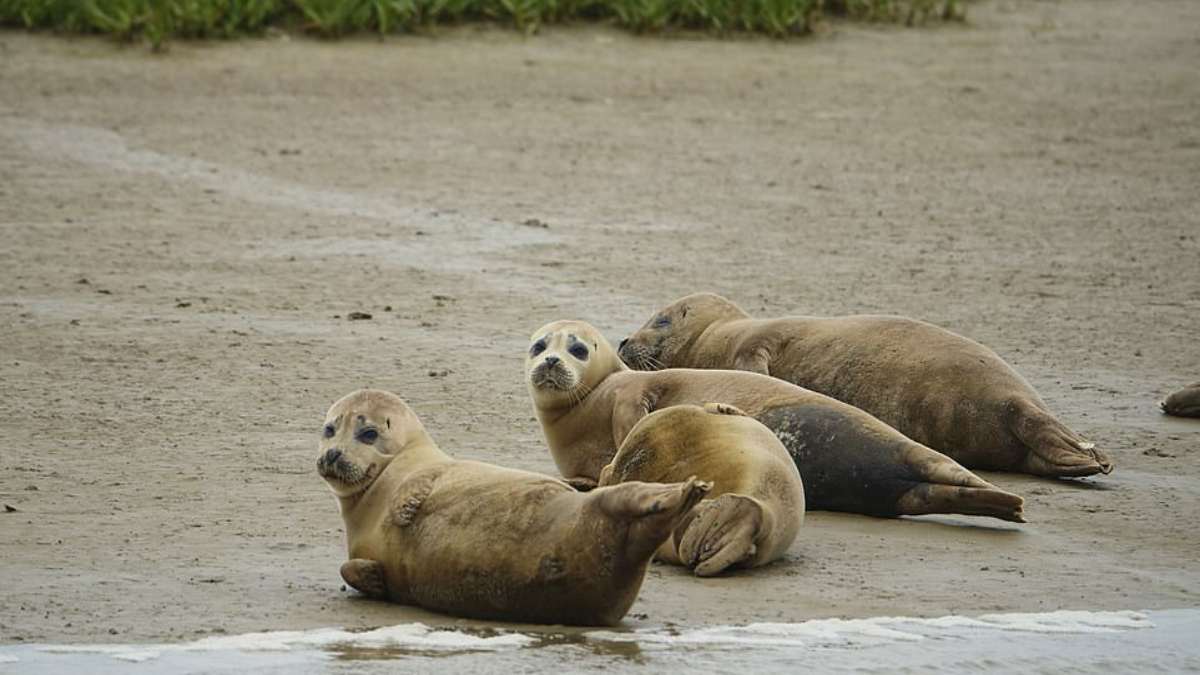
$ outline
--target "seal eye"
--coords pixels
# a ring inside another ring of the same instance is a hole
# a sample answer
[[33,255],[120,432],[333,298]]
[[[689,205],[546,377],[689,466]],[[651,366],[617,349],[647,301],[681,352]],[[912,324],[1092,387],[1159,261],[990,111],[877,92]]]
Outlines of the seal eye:
[[374,444],[378,437],[378,432],[374,429],[365,429],[358,434],[357,439],[359,442],[367,444]]
[[325,438],[332,438],[335,434],[335,428],[333,424],[328,424],[324,426],[323,433]]
[[671,322],[670,318],[664,315],[657,317],[653,324],[655,328],[663,328],[668,326]]
[[589,352],[586,346],[581,344],[576,343],[570,347],[568,351],[572,356],[581,361],[588,360]]
[[542,353],[546,348],[546,344],[543,340],[539,340],[532,345],[530,351],[531,356],[536,356]]

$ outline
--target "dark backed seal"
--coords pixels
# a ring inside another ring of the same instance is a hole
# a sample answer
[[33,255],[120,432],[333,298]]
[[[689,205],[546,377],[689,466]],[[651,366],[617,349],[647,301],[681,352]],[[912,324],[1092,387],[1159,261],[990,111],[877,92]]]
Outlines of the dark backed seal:
[[599,483],[602,487],[632,481],[664,483],[676,482],[675,476],[701,475],[712,478],[713,488],[660,549],[658,559],[692,568],[697,576],[712,576],[732,567],[750,568],[765,565],[783,556],[796,537],[804,518],[804,489],[797,468],[779,439],[768,428],[730,405],[710,403],[702,407],[686,405],[668,407],[646,415],[632,428],[610,463],[601,472]]
[[1171,394],[1159,404],[1164,413],[1175,416],[1188,417],[1200,417],[1200,381],[1175,392]]
[[754,320],[728,299],[702,292],[685,297],[660,311],[621,345],[620,356],[637,369],[682,368],[738,369],[769,375],[827,395],[863,409],[913,439],[947,454],[969,468],[1026,472],[1037,475],[1063,477],[1112,472],[1113,461],[1055,418],[1029,383],[988,347],[930,324],[897,316],[796,317]]
[[693,479],[669,485],[632,482],[584,494],[551,477],[474,462],[453,460],[438,448],[409,407],[399,397],[384,391],[360,390],[341,399],[327,412],[317,468],[338,498],[345,525],[349,560],[341,567],[344,581],[367,595],[467,617],[539,623],[610,625],[617,623],[634,602],[652,556],[711,486]]
[[951,459],[908,438],[862,410],[828,397],[764,375],[737,371],[677,369],[641,373],[627,368],[606,340],[591,325],[574,320],[550,323],[533,334],[526,362],[527,383],[555,464],[567,481],[581,490],[593,485],[635,424],[652,411],[674,405],[721,401],[744,410],[777,435],[795,462],[804,481],[807,510],[837,510],[884,516],[954,513],[989,516],[1023,523],[1023,500],[982,480]]

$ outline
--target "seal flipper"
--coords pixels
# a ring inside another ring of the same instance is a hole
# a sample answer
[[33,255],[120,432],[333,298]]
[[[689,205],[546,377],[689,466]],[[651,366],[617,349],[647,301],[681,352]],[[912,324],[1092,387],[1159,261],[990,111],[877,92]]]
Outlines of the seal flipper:
[[786,406],[767,410],[756,418],[778,436],[795,462],[804,483],[807,510],[835,510],[884,517],[938,513],[960,513],[970,515],[985,515],[1023,523],[1023,500],[984,481],[947,456],[913,441],[869,415],[853,408],[821,404]]
[[715,576],[730,567],[751,559],[757,551],[757,544],[767,513],[756,500],[747,496],[729,493],[703,502],[697,506],[689,522],[677,529],[674,535],[681,562],[692,569],[697,576]]
[[630,530],[626,545],[632,558],[637,558],[659,547],[712,487],[712,483],[701,481],[692,476],[686,482],[667,484],[638,482],[634,481],[597,489],[591,492],[600,511],[615,520],[628,522]]
[[981,488],[922,483],[903,494],[896,506],[902,515],[921,515],[947,513],[993,517],[1012,522],[1026,522],[1023,513],[1023,498],[994,487]]
[[1113,462],[1092,443],[1085,441],[1050,414],[1030,401],[1020,399],[1010,403],[1013,413],[1010,424],[1011,432],[1029,449],[1019,468],[1032,474],[1053,477],[1077,477],[1111,473],[1114,467]]
[[376,561],[359,558],[344,562],[340,569],[341,576],[346,583],[368,597],[381,599],[387,597],[387,587],[382,564]]
[[566,483],[578,492],[588,492],[594,489],[598,486],[598,482],[594,479],[582,476],[576,476],[578,477],[566,478],[563,479]]
[[897,510],[902,515],[922,515],[938,513],[957,513],[967,515],[989,516],[1013,522],[1026,522],[1023,513],[1023,497],[1007,492],[980,478],[950,458],[918,444],[913,444],[906,453],[917,473],[924,481],[907,491],[897,502]]

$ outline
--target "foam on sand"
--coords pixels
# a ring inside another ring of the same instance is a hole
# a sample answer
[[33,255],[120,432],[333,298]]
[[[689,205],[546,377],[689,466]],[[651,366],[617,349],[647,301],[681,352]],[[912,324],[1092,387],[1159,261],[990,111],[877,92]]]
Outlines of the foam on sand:
[[339,647],[367,649],[405,649],[429,651],[483,651],[520,648],[535,642],[535,638],[519,633],[501,633],[494,635],[478,635],[452,630],[431,628],[421,623],[410,623],[358,632],[335,628],[325,628],[303,631],[272,631],[229,636],[216,636],[185,643],[153,645],[49,645],[41,647],[41,651],[52,653],[83,653],[102,654],[126,661],[139,662],[156,658],[167,652],[236,651],[240,652],[314,650]]
[[[713,668],[722,669],[749,659],[764,671],[793,669],[799,662],[828,670],[849,672],[882,658],[920,670],[938,669],[939,664],[976,664],[993,671],[998,662],[1018,671],[1030,664],[1105,662],[1120,672],[1200,666],[1200,647],[1181,637],[1200,628],[1200,609],[1149,611],[1065,611],[928,618],[882,617],[859,619],[825,619],[794,623],[763,623],[686,627],[657,626],[627,631],[609,629],[563,633],[550,628],[543,631],[463,630],[410,623],[363,631],[328,628],[208,637],[188,642],[159,644],[0,645],[0,663],[20,663],[31,672],[59,672],[73,668],[96,672],[123,672],[129,663],[153,661],[155,670],[174,673],[210,672],[216,664],[256,664],[261,667],[288,666],[288,672],[323,672],[322,665],[334,658],[355,662],[360,672],[398,658],[409,659],[410,666],[436,657],[439,669],[455,663],[460,672],[474,672],[478,667],[522,664],[532,660],[552,668],[590,658],[598,665],[605,656],[635,653],[666,669],[702,656]],[[1014,641],[1021,643],[1024,657],[1011,651]]]
[[589,638],[616,641],[631,641],[643,644],[695,644],[715,646],[861,646],[920,641],[928,638],[962,636],[965,630],[977,630],[1076,634],[1105,633],[1154,627],[1146,614],[1132,611],[1058,611],[1038,614],[992,614],[974,618],[954,615],[928,619],[901,617],[879,617],[864,619],[825,619],[794,623],[756,623],[743,626],[716,626],[673,632],[651,630],[628,632],[600,631],[588,633]]

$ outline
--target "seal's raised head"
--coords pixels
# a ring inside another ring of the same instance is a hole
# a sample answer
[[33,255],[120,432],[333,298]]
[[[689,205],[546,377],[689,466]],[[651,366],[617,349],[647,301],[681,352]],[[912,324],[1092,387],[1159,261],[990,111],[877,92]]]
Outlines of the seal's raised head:
[[537,408],[546,409],[571,406],[580,401],[609,374],[626,368],[608,341],[591,325],[582,321],[556,321],[542,327],[531,336],[531,342],[525,364],[527,382]]
[[1171,415],[1187,417],[1200,417],[1200,381],[1173,393],[1159,404],[1164,413]]
[[318,471],[338,497],[347,498],[354,497],[366,491],[395,457],[416,441],[428,438],[420,421],[403,400],[391,393],[378,390],[359,390],[342,397],[327,412],[321,434],[317,464]]
[[656,370],[672,366],[679,361],[693,343],[711,324],[750,317],[732,301],[714,293],[696,293],[679,299],[656,314],[641,328],[621,343],[619,353],[624,362],[633,368],[641,370]]

